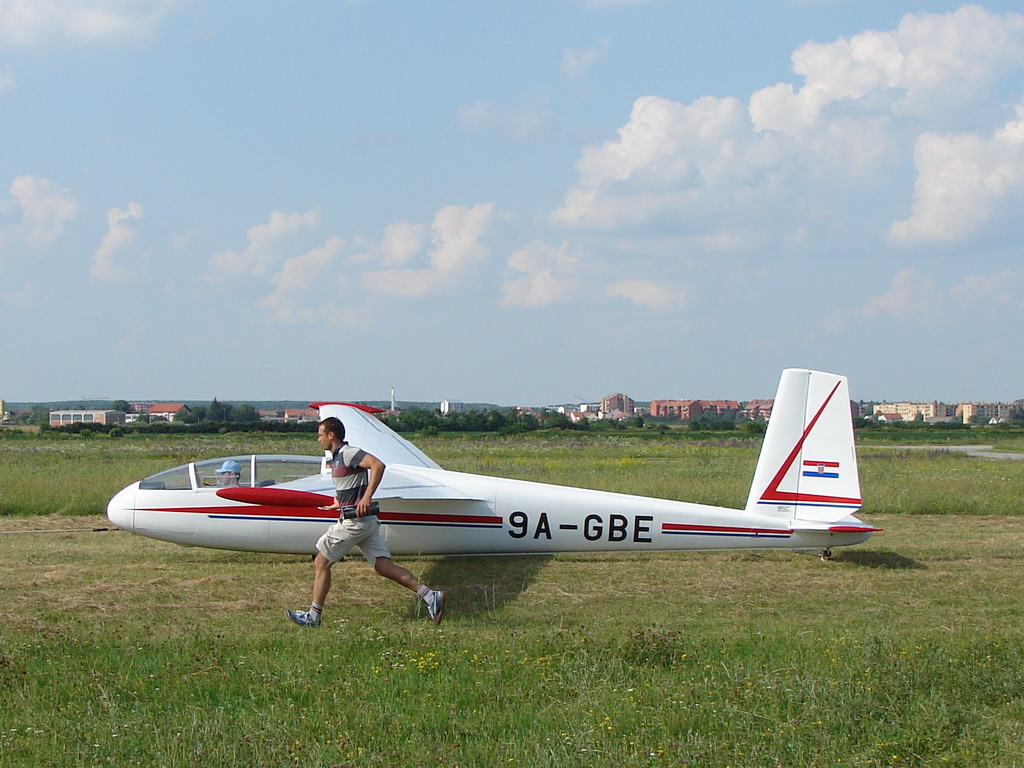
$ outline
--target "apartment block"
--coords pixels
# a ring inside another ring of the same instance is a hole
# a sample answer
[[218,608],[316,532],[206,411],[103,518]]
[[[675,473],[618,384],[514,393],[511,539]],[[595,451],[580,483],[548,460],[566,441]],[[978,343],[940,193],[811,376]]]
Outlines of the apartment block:
[[612,414],[619,413],[627,415],[632,415],[635,411],[635,405],[633,400],[625,394],[619,393],[614,393],[602,399],[600,409],[603,414]]
[[955,416],[966,424],[971,423],[976,417],[988,422],[1007,422],[1012,420],[1016,406],[1012,404],[999,402],[978,402],[976,403],[963,403],[956,406]]
[[650,415],[656,418],[673,418],[681,420],[693,419],[705,412],[700,400],[653,400],[650,405]]
[[912,421],[932,419],[942,417],[952,416],[955,408],[948,404],[932,401],[934,402],[908,402],[882,403],[873,406],[872,414],[876,417],[882,414],[898,414],[903,421]]
[[744,417],[753,420],[763,420],[767,421],[770,417],[774,402],[774,399],[756,399],[747,402],[742,411]]

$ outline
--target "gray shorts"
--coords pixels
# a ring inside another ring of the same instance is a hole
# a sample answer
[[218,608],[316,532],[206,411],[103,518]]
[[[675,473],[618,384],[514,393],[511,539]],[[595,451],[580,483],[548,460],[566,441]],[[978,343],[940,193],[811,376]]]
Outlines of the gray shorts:
[[359,548],[364,558],[372,565],[380,557],[391,558],[391,554],[379,533],[379,523],[376,517],[367,517],[341,521],[333,525],[321,536],[316,545],[318,551],[331,563],[338,562],[355,547]]

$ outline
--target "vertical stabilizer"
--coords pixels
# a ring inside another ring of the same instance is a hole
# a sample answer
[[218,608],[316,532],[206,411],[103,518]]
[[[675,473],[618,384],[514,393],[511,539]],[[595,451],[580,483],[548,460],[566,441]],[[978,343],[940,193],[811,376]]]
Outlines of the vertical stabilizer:
[[747,511],[789,520],[796,519],[825,522],[837,521],[857,511],[861,505],[860,487],[855,452],[851,407],[847,380],[845,376],[804,369],[785,369],[780,381],[746,507]]
[[440,469],[440,466],[414,445],[397,434],[373,415],[373,413],[384,413],[382,409],[346,403],[317,402],[309,405],[318,410],[320,419],[334,416],[342,421],[345,428],[347,442],[362,449],[375,456],[386,464],[400,464]]

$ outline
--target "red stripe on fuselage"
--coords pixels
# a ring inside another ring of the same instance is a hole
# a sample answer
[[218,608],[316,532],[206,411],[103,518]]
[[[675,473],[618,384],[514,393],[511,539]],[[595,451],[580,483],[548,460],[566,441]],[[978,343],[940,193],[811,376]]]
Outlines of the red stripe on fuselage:
[[454,523],[486,524],[500,526],[504,520],[499,516],[467,515],[407,513],[397,512],[380,512],[379,517],[382,522]]
[[787,529],[766,529],[726,526],[700,525],[673,523],[662,523],[662,531],[683,531],[706,532],[737,533],[766,534],[791,534],[793,530]]
[[[224,517],[236,516],[240,518],[257,516],[276,517],[286,520],[292,518],[320,518],[325,522],[336,521],[338,517],[336,510],[327,510],[314,507],[291,507],[248,504],[236,507],[216,506],[189,507],[181,508],[150,508],[137,510],[145,512],[152,511],[203,514],[213,514]],[[501,516],[430,514],[394,512],[381,512],[377,516],[381,522],[458,523],[470,523],[500,526],[504,522]]]
[[189,513],[226,516],[251,517],[256,515],[278,517],[283,519],[296,518],[321,518],[325,521],[337,520],[338,516],[337,511],[321,509],[317,507],[290,507],[271,505],[262,505],[246,504],[245,506],[231,507],[219,506],[172,508],[150,508],[137,510],[144,512],[153,511],[166,512]]

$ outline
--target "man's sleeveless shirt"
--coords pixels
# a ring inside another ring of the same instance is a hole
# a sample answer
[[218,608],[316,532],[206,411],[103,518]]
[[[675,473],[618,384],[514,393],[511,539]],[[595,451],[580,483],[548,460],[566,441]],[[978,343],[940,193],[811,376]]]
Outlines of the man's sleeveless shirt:
[[364,450],[343,443],[333,454],[329,462],[332,468],[332,477],[336,490],[336,496],[340,505],[344,506],[354,504],[362,497],[368,484],[368,471],[358,466],[366,455]]

